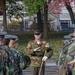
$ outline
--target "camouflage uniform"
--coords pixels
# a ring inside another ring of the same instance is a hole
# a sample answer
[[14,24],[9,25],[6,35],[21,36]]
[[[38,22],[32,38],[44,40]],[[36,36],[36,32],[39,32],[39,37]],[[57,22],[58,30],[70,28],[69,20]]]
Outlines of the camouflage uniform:
[[[72,61],[74,58],[75,60],[75,41],[73,42],[67,47],[68,51],[66,57],[68,61],[68,63]],[[75,63],[71,63],[73,64],[67,64],[70,65],[70,70],[72,71],[72,75],[75,75]]]
[[[75,57],[75,53],[74,55],[75,51],[74,53],[75,49],[75,41],[74,43],[75,38],[70,38],[75,36],[73,34],[72,32],[71,34],[64,36],[64,38],[68,39],[64,41],[65,48],[62,49],[59,53],[58,65],[60,73],[59,71],[59,75],[75,75],[75,73],[73,72],[75,72],[74,68],[74,64],[71,63],[71,62]],[[64,54],[64,52],[65,52],[65,53]],[[62,62],[62,60],[63,60],[63,61]],[[66,70],[66,71],[65,72],[65,70]]]
[[19,61],[18,52],[15,48],[11,47],[8,49],[10,49],[14,57],[14,75],[19,75]]
[[[59,65],[58,66],[59,66],[59,71],[60,71],[60,74],[59,75],[65,75],[67,73],[67,74],[71,74],[71,70],[70,67],[72,66],[70,64],[67,63],[74,58],[74,56],[71,56],[69,55],[70,50],[73,50],[70,48],[73,45],[73,41],[71,41],[70,37],[69,39],[64,41],[64,46],[63,49],[61,50],[61,52],[59,52],[59,59],[58,59],[58,63]],[[61,66],[63,66],[61,67]],[[70,48],[70,49],[69,48]],[[60,68],[61,68],[61,69]],[[61,71],[60,71],[61,70]]]
[[[11,60],[10,60],[11,62],[13,58],[13,62],[10,66],[9,64],[7,65],[8,69],[6,67],[7,71],[8,74],[7,75],[22,75],[22,69],[26,68],[27,61],[26,60],[24,56],[23,52],[22,52],[15,48],[14,47],[15,44],[18,39],[19,38],[13,35],[6,35],[5,38],[6,41],[5,48],[7,51],[9,55],[10,50],[12,55],[13,56]],[[9,57],[11,57],[10,55]],[[8,40],[8,41],[7,42],[7,40]],[[11,45],[10,46],[10,44],[11,44]],[[9,60],[8,59],[8,61],[9,61]],[[13,66],[12,67],[12,65],[13,65]],[[13,71],[10,71],[11,70]],[[13,74],[11,74],[11,73],[12,73]]]
[[[58,61],[60,63],[62,62],[62,64],[59,64],[59,67],[61,67],[61,65],[62,65],[61,74],[58,75],[65,75],[67,73],[67,75],[69,74],[71,75],[72,74],[72,75],[75,75],[74,71],[75,69],[74,69],[74,64],[67,64],[75,58],[74,52],[71,51],[74,51],[75,50],[75,42],[71,42],[69,45],[67,45],[64,50],[62,50],[62,53],[61,52],[59,57],[59,61]],[[62,61],[62,59],[64,60]],[[67,71],[65,72],[65,70]],[[62,73],[62,71],[64,72]],[[72,52],[72,53],[71,52]],[[64,67],[63,67],[64,66]],[[60,70],[60,69],[59,69]],[[64,71],[63,71],[64,70]]]
[[0,75],[5,75],[5,67],[6,57],[7,55],[5,49],[3,49],[4,37],[5,34],[6,36],[7,32],[0,31]]
[[[2,56],[3,60],[1,61],[0,62],[1,63],[0,66],[4,68],[1,68],[2,71],[3,69],[3,73],[1,74],[0,75],[6,75],[6,64],[8,59],[8,55],[6,50],[3,46],[1,47],[0,45],[0,50],[3,50],[1,51],[0,52],[0,61]],[[1,54],[1,52],[2,52],[2,53]]]
[[18,50],[13,47],[10,47],[10,50],[11,48],[13,55],[14,53],[15,64],[15,68],[14,66],[15,70],[14,75],[22,75],[22,69],[25,69],[27,65],[27,62],[24,56],[23,52],[22,52]]
[[[42,60],[42,57],[45,56],[49,57],[48,58],[52,56],[53,52],[53,50],[52,49],[48,49],[51,47],[46,48],[45,45],[48,43],[46,41],[42,41],[42,39],[40,44],[36,44],[38,43],[34,41],[36,40],[33,40],[29,42],[27,47],[25,51],[28,55],[29,53],[30,59],[31,57],[31,62],[30,66],[32,67],[32,71],[33,69],[35,73],[36,72],[36,68],[35,70],[36,66],[39,70]],[[34,51],[34,49],[35,49],[38,48],[38,51]],[[43,67],[43,69],[44,69],[44,68]],[[35,74],[34,73],[34,75],[35,75]]]
[[9,34],[5,35],[5,40],[4,47],[7,52],[8,55],[8,59],[5,66],[6,70],[6,75],[19,75],[17,73],[18,69],[18,65],[17,67],[18,64],[17,61],[18,59],[17,54],[15,48],[13,51],[12,48],[9,47],[10,39],[12,39],[10,38],[15,39],[13,36],[15,35],[7,35]]
[[12,52],[9,48],[8,46],[4,46],[5,49],[8,55],[8,59],[6,63],[5,63],[6,75],[13,75],[14,73],[15,68],[14,67],[14,62],[15,64],[14,60],[14,56]]
[[65,75],[66,71],[66,69],[64,65],[64,61],[66,60],[67,49],[65,48],[68,46],[66,46],[61,50],[59,51],[58,62],[57,63],[59,71],[59,73],[58,71],[59,75]]

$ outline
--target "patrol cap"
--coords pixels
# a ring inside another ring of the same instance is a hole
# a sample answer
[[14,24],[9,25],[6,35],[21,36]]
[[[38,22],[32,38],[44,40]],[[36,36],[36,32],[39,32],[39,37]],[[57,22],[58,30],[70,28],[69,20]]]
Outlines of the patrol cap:
[[74,32],[69,34],[69,36],[72,37],[70,38],[75,37],[75,30]]
[[69,35],[65,35],[64,38],[66,39],[70,39],[72,37]]
[[73,33],[70,33],[69,36],[72,37],[73,37]]
[[70,40],[75,41],[75,38],[71,38]]
[[64,38],[69,39],[73,38],[75,36],[75,32],[74,32],[72,33],[71,33],[67,35],[64,36]]
[[40,35],[41,34],[40,30],[35,30],[34,33],[36,35]]
[[6,33],[8,32],[0,31],[0,38],[4,38],[4,35],[8,34]]
[[6,34],[4,38],[6,39],[9,39],[17,41],[18,40],[18,36],[14,35],[7,34],[7,36]]

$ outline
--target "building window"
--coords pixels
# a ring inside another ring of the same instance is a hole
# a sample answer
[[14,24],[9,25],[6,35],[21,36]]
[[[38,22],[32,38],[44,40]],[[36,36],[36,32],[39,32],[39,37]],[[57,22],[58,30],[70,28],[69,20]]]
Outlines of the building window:
[[61,26],[62,30],[69,30],[70,26],[70,21],[66,20],[62,20],[64,21],[59,21],[61,22]]

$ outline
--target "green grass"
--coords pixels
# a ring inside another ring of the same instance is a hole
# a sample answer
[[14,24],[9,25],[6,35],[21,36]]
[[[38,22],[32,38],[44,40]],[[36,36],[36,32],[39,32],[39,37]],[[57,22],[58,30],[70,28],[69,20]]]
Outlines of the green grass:
[[30,40],[34,39],[33,35],[31,34],[21,34],[23,35],[18,35],[19,39],[18,44],[19,42],[19,48],[20,50],[24,50],[25,49],[27,45]]
[[[63,40],[64,40],[63,36],[69,33],[61,33],[63,34],[59,33],[60,34],[53,33],[55,34],[49,34],[49,39],[47,40],[50,44],[51,48],[52,47],[54,52],[52,57],[54,58],[58,56],[58,54],[59,50],[63,48]],[[29,41],[34,39],[33,34],[20,34],[22,35],[18,35],[19,39],[18,44],[19,42],[19,50],[25,50],[26,47]]]

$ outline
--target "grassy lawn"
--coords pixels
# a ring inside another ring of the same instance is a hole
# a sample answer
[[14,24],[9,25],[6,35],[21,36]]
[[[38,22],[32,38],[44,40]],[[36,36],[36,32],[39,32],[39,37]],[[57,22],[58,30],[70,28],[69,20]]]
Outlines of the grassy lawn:
[[[63,40],[64,40],[63,36],[69,33],[64,33],[60,34],[62,33],[57,34],[53,33],[54,34],[49,34],[49,39],[47,40],[50,44],[51,48],[52,47],[54,51],[53,58],[57,57],[58,55],[59,50],[63,47]],[[18,44],[19,42],[19,48],[20,50],[24,50],[26,48],[27,44],[29,41],[34,39],[33,34],[20,34],[22,35],[18,35],[19,39]]]

